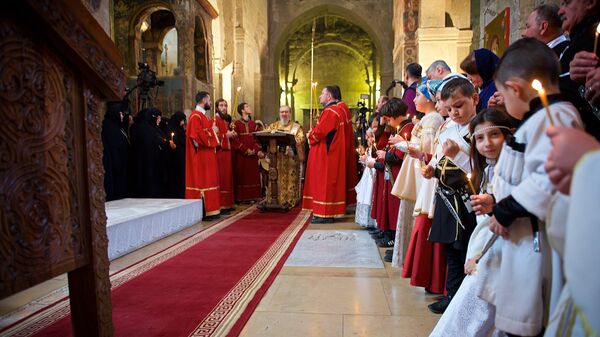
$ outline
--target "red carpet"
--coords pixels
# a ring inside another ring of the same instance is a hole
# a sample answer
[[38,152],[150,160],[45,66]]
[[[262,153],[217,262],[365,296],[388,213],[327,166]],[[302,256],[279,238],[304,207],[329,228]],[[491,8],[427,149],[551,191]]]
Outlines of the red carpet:
[[[280,270],[307,223],[309,213],[295,209],[286,214],[260,213],[253,208],[188,238],[163,251],[111,276],[113,315],[116,336],[237,336]],[[67,300],[48,308],[49,313],[38,313],[40,318],[28,324],[21,322],[19,331],[12,330],[17,336],[71,336]]]

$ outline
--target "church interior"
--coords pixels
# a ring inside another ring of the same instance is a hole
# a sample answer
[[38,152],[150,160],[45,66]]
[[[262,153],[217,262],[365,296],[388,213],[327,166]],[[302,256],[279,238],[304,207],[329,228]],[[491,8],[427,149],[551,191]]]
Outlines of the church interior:
[[[460,64],[474,49],[487,48],[499,54],[520,38],[530,12],[538,6],[559,1],[527,0],[342,0],[26,0],[3,3],[0,18],[0,99],[2,122],[0,126],[1,273],[0,336],[369,336],[429,336],[441,316],[428,310],[428,305],[444,296],[410,284],[398,264],[385,261],[386,249],[377,246],[349,212],[332,223],[310,223],[310,214],[299,204],[286,213],[257,210],[256,202],[237,202],[231,212],[214,221],[203,221],[204,204],[196,198],[129,198],[107,201],[104,184],[102,124],[109,103],[126,98],[132,115],[145,108],[156,107],[167,120],[180,110],[191,120],[199,92],[207,92],[213,104],[219,97],[228,102],[231,119],[242,120],[238,104],[244,102],[254,110],[252,120],[268,125],[279,120],[280,106],[289,106],[291,117],[307,134],[313,127],[313,111],[323,109],[318,98],[325,85],[338,85],[355,123],[362,107],[374,113],[380,96],[402,97],[407,64],[419,63],[424,71],[436,60],[444,60],[453,71],[461,72]],[[206,116],[216,121],[214,104]]]

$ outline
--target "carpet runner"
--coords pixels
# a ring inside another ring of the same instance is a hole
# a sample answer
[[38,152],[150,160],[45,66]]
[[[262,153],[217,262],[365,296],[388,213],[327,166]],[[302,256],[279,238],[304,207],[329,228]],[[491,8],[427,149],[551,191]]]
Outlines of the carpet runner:
[[[113,315],[116,336],[237,336],[272,283],[302,232],[307,226],[310,213],[296,208],[285,214],[259,213],[255,207],[251,207],[148,258],[111,275]],[[65,298],[0,332],[4,336],[71,336],[69,298]]]

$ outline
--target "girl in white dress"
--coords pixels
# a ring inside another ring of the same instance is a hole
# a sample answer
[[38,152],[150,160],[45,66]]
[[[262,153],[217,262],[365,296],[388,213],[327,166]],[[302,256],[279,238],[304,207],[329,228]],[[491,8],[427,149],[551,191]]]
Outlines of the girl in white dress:
[[[487,214],[491,212],[494,201],[492,194],[491,183],[494,173],[494,166],[499,156],[506,137],[511,131],[514,120],[504,112],[496,109],[486,109],[478,114],[469,125],[472,136],[471,156],[473,169],[473,186],[479,186],[479,194],[471,195],[471,205],[477,216],[478,224],[470,238],[467,253],[467,261],[465,265],[465,277],[458,291],[431,334],[431,336],[466,336],[490,336],[494,330],[494,308],[485,301],[477,297],[478,280],[486,271],[485,266],[478,269],[476,261],[481,257],[482,250],[493,234],[489,229],[489,218]],[[488,251],[486,258],[490,258],[492,253]]]
[[[413,214],[415,207],[415,203],[423,178],[421,172],[422,159],[415,156],[405,156],[399,173],[396,179],[391,193],[402,200],[400,206],[396,230],[396,234],[392,260],[392,267],[401,267],[403,263],[411,237],[411,234],[415,218]],[[414,101],[417,110],[425,114],[412,130],[411,142],[408,144],[399,143],[395,145],[405,151],[413,150],[432,152],[433,140],[435,134],[439,127],[443,122],[443,117],[435,110],[435,98],[429,90],[430,86],[438,87],[440,80],[432,80],[423,83],[417,87],[416,94]],[[406,145],[409,145],[403,149],[401,148]]]
[[364,153],[360,156],[359,160],[364,166],[364,170],[361,178],[355,189],[357,196],[357,201],[355,217],[355,222],[365,228],[376,228],[376,221],[370,216],[371,212],[371,202],[373,190],[373,180],[375,172],[374,168],[366,166],[367,161],[373,160],[372,156],[373,146],[375,140],[374,133],[378,126],[377,118],[370,117],[371,127],[366,131],[367,148]]

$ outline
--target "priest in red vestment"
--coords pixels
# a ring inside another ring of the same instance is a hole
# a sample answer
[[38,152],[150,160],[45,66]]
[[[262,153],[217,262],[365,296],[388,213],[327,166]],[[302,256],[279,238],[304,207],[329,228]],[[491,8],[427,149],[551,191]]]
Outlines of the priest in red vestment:
[[345,121],[344,125],[346,138],[345,140],[346,152],[346,198],[347,206],[351,206],[356,204],[356,192],[355,188],[358,183],[358,179],[357,158],[355,146],[354,131],[352,125],[352,114],[349,108],[345,102],[341,101],[341,91],[340,93],[340,97],[336,98],[340,101],[336,104],[341,107],[345,114]]
[[234,185],[235,189],[234,193],[236,201],[252,201],[260,199],[261,195],[261,190],[259,166],[258,159],[264,157],[260,144],[254,138],[252,133],[257,131],[257,125],[251,118],[253,112],[249,104],[245,103],[240,103],[237,108],[238,113],[241,115],[241,119],[234,121],[234,130],[238,136],[232,139],[232,144],[234,151]]
[[328,86],[323,89],[319,102],[325,106],[315,127],[309,131],[307,137],[310,147],[307,165],[303,201],[303,208],[313,212],[312,223],[332,223],[335,217],[341,217],[345,215],[347,202],[346,197],[346,135],[345,127],[346,115],[341,106],[337,105],[337,100],[333,97],[339,97],[339,90],[334,86]]
[[217,148],[216,156],[217,160],[219,175],[221,214],[227,214],[234,210],[234,194],[233,190],[234,186],[233,177],[233,158],[231,140],[236,135],[235,131],[230,130],[231,117],[228,113],[228,102],[221,98],[216,101],[216,108],[214,120],[219,130],[218,136],[220,144]]
[[209,94],[204,91],[200,91],[196,96],[196,108],[191,113],[188,122],[186,133],[186,190],[185,195],[186,199],[203,199],[205,215],[205,220],[212,220],[219,217],[220,211],[220,200],[219,177],[216,156],[216,148],[219,144],[218,135],[220,129],[205,115],[211,106],[211,102]]

